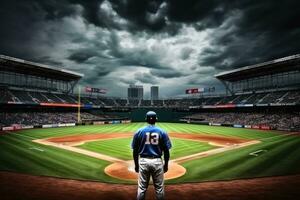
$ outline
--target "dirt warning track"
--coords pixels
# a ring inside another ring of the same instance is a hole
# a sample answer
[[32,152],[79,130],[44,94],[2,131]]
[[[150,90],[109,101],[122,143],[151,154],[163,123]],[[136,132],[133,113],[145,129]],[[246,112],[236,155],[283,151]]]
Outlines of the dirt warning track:
[[[108,200],[127,200],[136,198],[136,185],[112,184],[88,181],[83,181],[50,177],[28,175],[8,172],[0,172],[0,192],[1,200],[58,200]],[[226,181],[194,183],[167,185],[165,186],[166,196],[166,200],[189,200],[193,199],[218,200],[284,200],[288,199],[295,200],[300,196],[299,184],[300,186],[300,175],[287,176],[260,178]],[[154,199],[154,191],[153,187],[149,187],[149,192],[147,192],[147,200]]]
[[[103,154],[91,151],[86,150],[76,147],[77,146],[86,142],[101,140],[115,139],[120,138],[128,138],[134,135],[131,133],[102,133],[100,134],[96,134],[80,135],[60,137],[51,138],[34,140],[36,142],[41,144],[53,146],[67,150],[79,153],[96,158],[108,161],[113,163],[105,168],[104,172],[110,176],[121,179],[132,180],[137,180],[137,173],[134,172],[133,161],[128,161],[116,158]],[[165,175],[165,179],[170,179],[177,178],[184,175],[186,173],[186,169],[179,164],[187,161],[205,157],[230,150],[236,149],[250,145],[256,144],[260,142],[256,140],[246,140],[238,138],[226,137],[203,134],[170,133],[169,136],[171,137],[184,139],[205,142],[218,147],[218,148],[207,151],[194,154],[178,158],[170,161],[169,171]]]

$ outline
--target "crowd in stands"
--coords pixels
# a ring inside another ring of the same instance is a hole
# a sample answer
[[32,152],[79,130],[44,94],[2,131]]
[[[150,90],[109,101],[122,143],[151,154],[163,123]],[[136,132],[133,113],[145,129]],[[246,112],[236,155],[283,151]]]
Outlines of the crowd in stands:
[[300,112],[284,113],[253,113],[239,112],[219,113],[211,112],[209,113],[199,113],[184,117],[184,119],[200,121],[211,123],[229,124],[248,125],[267,125],[275,129],[295,129],[300,130]]
[[[80,102],[84,104],[89,104],[96,105],[102,107],[152,107],[150,106],[159,107],[187,107],[196,106],[213,105],[236,104],[300,104],[300,91],[280,91],[274,92],[256,93],[213,97],[182,98],[181,99],[149,100],[135,100],[119,99],[110,97],[98,96],[81,96]],[[78,104],[78,98],[76,95],[70,94],[52,93],[15,90],[0,90],[0,103],[8,103],[8,102],[36,104],[37,103],[65,103]]]
[[118,107],[125,107],[128,103],[127,99],[115,99],[116,103]]
[[[34,125],[55,124],[72,123],[76,123],[78,119],[77,118],[78,113],[76,112],[12,112],[2,113],[1,111],[0,116],[0,127],[14,125],[12,124],[29,125]],[[103,114],[95,115],[90,113],[84,112],[83,111],[80,115],[82,121],[91,120],[104,120],[116,118],[118,117],[116,116],[107,115]]]

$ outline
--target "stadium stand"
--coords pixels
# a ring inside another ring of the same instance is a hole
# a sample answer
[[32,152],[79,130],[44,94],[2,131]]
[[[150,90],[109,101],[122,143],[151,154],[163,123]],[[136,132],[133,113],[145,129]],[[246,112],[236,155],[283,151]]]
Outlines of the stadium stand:
[[141,102],[140,106],[143,106],[148,107],[154,104],[151,103],[151,100],[141,100]]
[[129,102],[129,106],[134,107],[138,107],[140,103],[140,100],[132,99],[130,99]]
[[11,95],[6,88],[2,88],[0,91],[0,96],[1,94],[0,98],[0,102],[2,103],[6,103],[10,101],[11,101],[12,97]]
[[49,102],[47,97],[44,95],[42,94],[44,93],[36,92],[30,92],[30,94],[34,102],[40,103],[41,102]]
[[[221,97],[209,97],[193,98],[175,99],[157,100],[153,100],[153,104],[150,100],[130,100],[128,105],[127,99],[118,99],[103,97],[99,97],[85,96],[81,97],[81,102],[87,104],[91,104],[99,106],[116,107],[121,106],[147,107],[151,106],[160,107],[188,107],[192,106],[213,105],[241,104],[252,104],[256,105],[263,104],[299,104],[300,94],[300,90],[291,90],[289,91],[270,92],[247,94],[236,95]],[[0,90],[1,94],[0,101],[4,103],[10,102],[29,103],[39,103],[43,102],[50,103],[66,103],[73,104],[79,102],[77,101],[78,97],[76,95],[72,94],[54,93],[25,91],[15,90],[5,89],[7,90]]]
[[286,104],[300,104],[300,91],[292,91],[294,92],[289,92],[281,98],[279,98],[279,103]]
[[223,100],[223,98],[227,98],[225,97],[213,97],[211,98],[206,98],[202,99],[201,105],[211,105],[220,104],[219,102]]
[[165,105],[168,107],[174,107],[178,106],[180,100],[172,99],[168,99],[164,101]]
[[[35,125],[51,124],[72,123],[76,123],[77,121],[77,112],[7,112],[5,113],[0,113],[0,119],[2,126],[19,125],[32,125],[37,126]],[[99,120],[104,120],[118,118],[118,116],[107,115],[101,114],[96,115],[85,112],[81,112],[81,118],[83,121],[92,120],[90,121]]]
[[107,106],[117,106],[116,101],[115,103],[114,99],[110,98],[99,98],[100,101],[103,102],[104,105]]
[[[172,110],[181,110],[202,113],[202,117],[208,121],[213,121],[225,123],[233,123],[245,124],[248,119],[250,124],[258,123],[257,119],[264,118],[259,122],[264,122],[275,128],[299,127],[297,123],[300,104],[300,55],[296,55],[280,59],[241,68],[221,73],[215,76],[219,80],[223,83],[226,89],[226,94],[216,94],[208,96],[204,95],[181,98],[169,98],[162,100],[131,100],[100,95],[81,94],[80,105],[81,109],[89,108],[91,112],[98,109],[101,111],[110,112],[120,111],[129,113],[134,110],[140,108],[151,109],[149,108]],[[63,108],[62,112],[69,111],[67,120],[60,116],[61,121],[74,121],[74,114],[69,114],[78,108],[78,94],[74,93],[74,88],[83,75],[75,72],[60,69],[49,66],[0,55],[0,102],[1,108],[5,108],[2,114],[6,112],[12,113],[16,109],[23,110],[19,115],[15,112],[13,116],[19,119],[26,116],[26,111],[36,113],[42,117],[47,117],[47,114],[42,115],[38,109],[43,108],[53,109],[49,113],[54,112],[59,108]],[[282,110],[286,110],[297,112],[291,115],[286,111],[286,113],[278,113]],[[4,119],[12,119],[2,117],[1,124],[7,124]],[[245,118],[246,121],[240,121],[239,115]],[[220,109],[227,109],[226,112]],[[216,121],[216,117],[221,119]]]
[[77,101],[78,97],[76,100],[76,97],[70,95],[64,94],[56,94],[56,96],[60,98],[64,103],[72,103],[70,104],[76,103],[74,104],[78,103],[78,99]]
[[10,91],[11,95],[12,93],[13,99],[15,99],[19,102],[32,103],[33,101],[31,97],[29,96],[27,92],[17,91]]
[[164,106],[164,101],[162,100],[153,100],[153,106],[157,106],[155,107],[159,106],[158,107]]
[[125,107],[128,103],[127,99],[115,99],[115,101],[118,107]]
[[265,125],[270,127],[273,129],[283,130],[288,129],[294,129],[299,130],[300,126],[300,112],[284,113],[255,113],[233,112],[227,112],[221,113],[212,112],[208,113],[199,113],[187,116],[181,119],[192,121],[205,122],[210,123],[240,125],[259,125],[257,126]]

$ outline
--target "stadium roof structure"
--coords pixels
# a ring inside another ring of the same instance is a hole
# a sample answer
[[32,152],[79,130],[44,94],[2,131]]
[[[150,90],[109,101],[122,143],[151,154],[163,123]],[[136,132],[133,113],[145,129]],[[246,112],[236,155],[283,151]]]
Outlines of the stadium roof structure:
[[226,81],[231,82],[243,80],[250,78],[267,75],[285,72],[294,71],[300,71],[300,54],[290,56],[281,58],[270,61],[257,64],[253,65],[247,66],[229,71],[223,72],[216,75],[214,76],[218,79],[222,81]]
[[62,69],[43,64],[41,64],[24,60],[8,56],[2,55],[0,55],[0,70],[8,71],[22,74],[33,75],[37,76],[44,77],[61,80],[66,81],[75,81],[80,79],[84,76],[83,74],[64,69]]

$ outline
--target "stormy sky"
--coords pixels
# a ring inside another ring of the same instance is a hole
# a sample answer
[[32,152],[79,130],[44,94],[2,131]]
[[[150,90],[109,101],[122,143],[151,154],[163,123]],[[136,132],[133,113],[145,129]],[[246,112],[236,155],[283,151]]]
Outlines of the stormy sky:
[[115,96],[126,97],[128,84],[143,84],[147,94],[151,85],[158,85],[160,89],[160,97],[168,97],[183,94],[186,88],[215,86],[219,89],[221,84],[212,76],[219,72],[273,59],[300,53],[300,0],[236,0],[90,0],[3,0],[0,7],[0,54],[16,57],[61,67],[83,73],[85,75],[80,84],[108,89],[108,96]]

